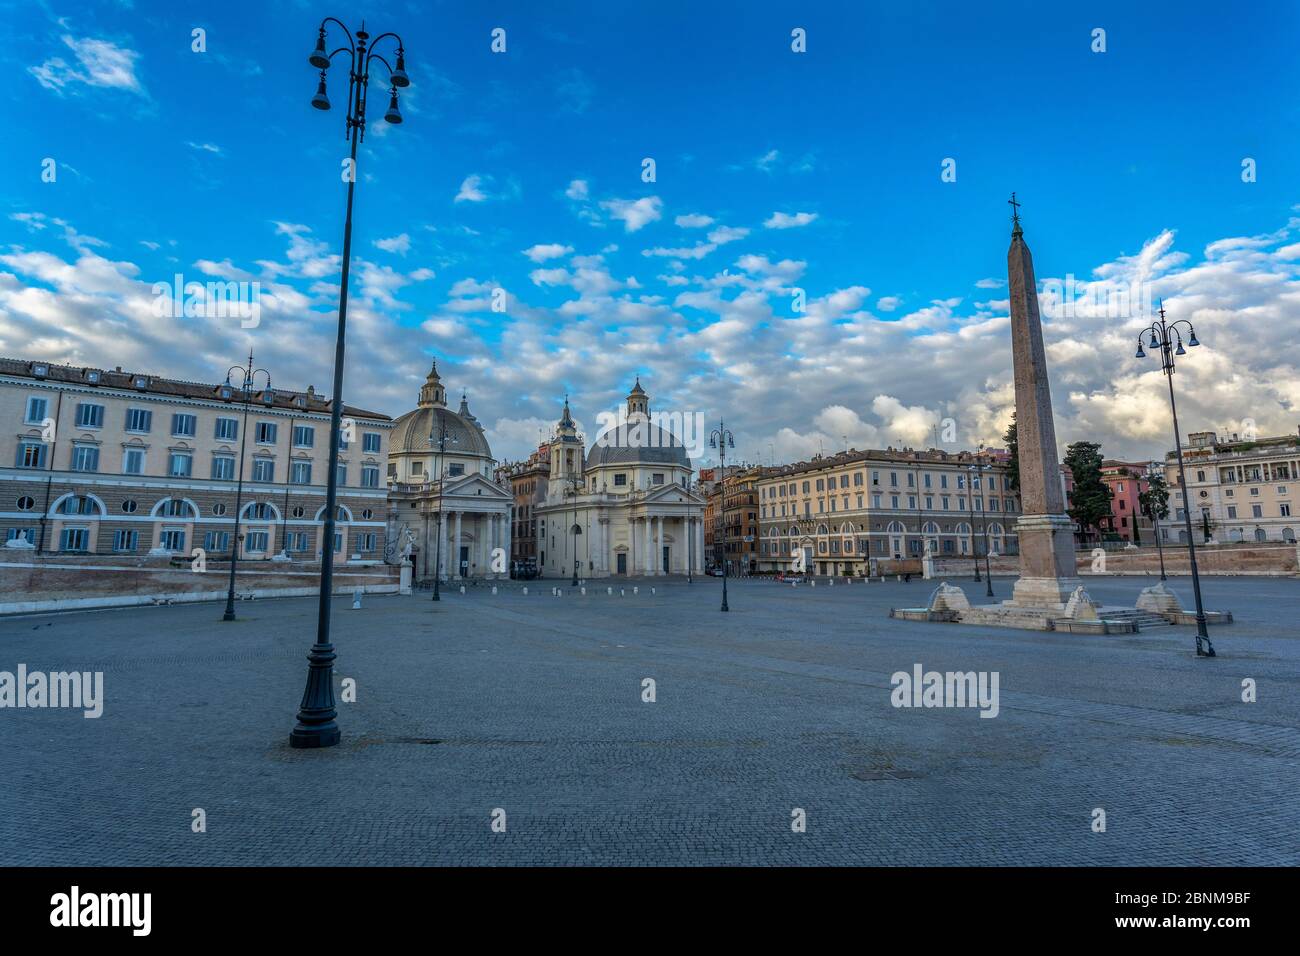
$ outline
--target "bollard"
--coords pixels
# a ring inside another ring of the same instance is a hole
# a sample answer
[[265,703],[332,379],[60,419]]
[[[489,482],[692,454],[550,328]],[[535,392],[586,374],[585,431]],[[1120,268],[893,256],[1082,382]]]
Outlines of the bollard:
[[833,586],[834,582],[834,578],[829,578],[827,584],[829,586]]
[[652,586],[651,592],[653,596],[657,593],[657,589],[656,588]]
[[621,587],[620,592],[620,596],[626,596],[626,589]]
[[612,586],[608,586],[610,587],[607,587],[607,594],[611,596],[612,596],[613,591]]
[[498,591],[497,585],[493,585],[491,589],[491,593],[492,595],[496,595]]
[[810,587],[815,587],[816,585],[816,580],[812,580],[808,583],[810,583]]
[[465,585],[461,585],[459,588],[459,593],[463,595],[464,594],[466,594],[466,589]]
[[362,593],[361,589],[354,589],[352,609],[361,609],[362,606],[361,601],[361,597]]
[[587,592],[585,586],[581,587],[580,591],[582,596],[585,596]]
[[525,597],[528,593],[528,588],[529,587],[525,586],[522,589],[522,593]]
[[639,586],[634,586],[633,589],[633,594],[636,595],[639,593]]

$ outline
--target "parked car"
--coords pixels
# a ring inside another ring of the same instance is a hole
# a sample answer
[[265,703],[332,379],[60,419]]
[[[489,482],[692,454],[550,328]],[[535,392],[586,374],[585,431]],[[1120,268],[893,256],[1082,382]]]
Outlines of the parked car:
[[706,575],[710,576],[723,577],[723,572],[721,568],[715,568],[710,568],[705,571]]

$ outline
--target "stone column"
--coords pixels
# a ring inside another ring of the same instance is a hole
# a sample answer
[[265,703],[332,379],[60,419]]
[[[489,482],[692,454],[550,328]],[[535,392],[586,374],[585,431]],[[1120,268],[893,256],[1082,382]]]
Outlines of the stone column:
[[704,552],[704,522],[702,517],[697,516],[695,520],[695,527],[696,545],[695,550],[696,572],[703,573],[705,559]]
[[653,567],[650,562],[650,551],[652,532],[652,524],[650,516],[646,516],[643,520],[645,525],[643,539],[642,567],[641,570],[643,575],[649,575],[653,573]]
[[458,510],[455,514],[454,534],[451,552],[451,560],[450,567],[454,570],[453,577],[458,578],[461,576],[460,560],[460,554],[462,523],[462,513]]
[[1049,383],[1032,258],[1017,219],[1008,255],[1009,289],[1020,483],[1023,513],[1017,524],[1020,544],[1020,576],[1013,590],[1012,604],[1037,607],[1063,607],[1080,583],[1077,573],[1071,521],[1067,514],[1061,481]]

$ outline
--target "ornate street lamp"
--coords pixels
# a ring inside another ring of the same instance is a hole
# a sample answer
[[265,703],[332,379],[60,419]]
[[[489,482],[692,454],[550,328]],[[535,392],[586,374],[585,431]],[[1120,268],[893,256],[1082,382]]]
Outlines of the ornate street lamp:
[[436,602],[440,601],[441,547],[444,534],[443,529],[444,514],[443,503],[443,477],[441,463],[448,444],[458,444],[458,438],[448,432],[445,418],[438,415],[439,425],[437,437],[430,435],[429,444],[437,449],[434,459],[434,477],[437,482],[438,505],[434,573],[434,583],[432,601]]
[[242,492],[249,407],[257,375],[265,375],[264,393],[269,401],[273,399],[270,374],[267,370],[253,367],[253,355],[251,349],[246,366],[233,366],[228,371],[225,382],[226,388],[232,388],[231,375],[237,372],[240,377],[239,390],[242,394],[244,410],[241,428],[240,455],[238,461],[237,492],[231,552],[229,582],[226,606],[222,621],[234,621],[236,617],[234,606],[236,570],[240,538],[239,529],[242,505]]
[[731,431],[725,428],[725,422],[720,419],[719,428],[711,431],[710,448],[718,449],[720,470],[719,487],[719,510],[721,517],[720,529],[721,545],[721,559],[723,582],[723,590],[720,611],[728,612],[727,570],[726,549],[725,457],[727,448],[735,448],[734,437]]
[[[320,24],[316,45],[309,57],[309,63],[320,72],[320,80],[310,105],[323,111],[331,108],[326,89],[327,72],[335,55],[347,54],[349,71],[345,136],[350,136],[350,161],[345,216],[340,295],[334,363],[330,442],[331,455],[321,543],[322,556],[316,640],[309,655],[309,669],[306,685],[290,743],[295,748],[331,747],[340,741],[333,686],[333,663],[335,656],[330,638],[334,529],[337,516],[337,469],[332,459],[338,450],[343,400],[343,377],[353,209],[358,141],[364,138],[370,65],[376,59],[388,69],[391,98],[385,120],[396,125],[402,121],[397,106],[397,90],[411,84],[405,70],[404,45],[397,33],[383,33],[372,42],[363,25],[354,36],[337,18],[327,17]],[[347,43],[326,54],[326,26],[332,23],[343,31]],[[390,38],[396,42],[395,67],[373,50],[382,41]]]
[[567,484],[566,494],[572,498],[570,535],[573,551],[573,569],[571,584],[572,588],[577,588],[579,584],[578,572],[580,563],[577,547],[577,537],[583,533],[576,518],[577,500],[585,481],[579,476],[571,475],[566,478]]
[[[991,581],[991,570],[989,562],[989,548],[985,504],[985,496],[989,490],[984,482],[980,487],[981,531],[984,546],[986,593],[987,597],[994,597]],[[967,465],[967,469],[971,474],[971,489],[974,493],[976,483],[980,482],[980,473],[986,473],[992,471],[992,467],[989,463],[978,464],[982,460],[977,453],[977,464]],[[977,552],[975,558],[976,575],[974,580],[979,581],[979,560]],[[980,445],[981,453],[984,447]]]
[[1215,651],[1208,635],[1200,585],[1191,514],[1191,506],[1185,472],[1172,378],[1175,368],[1175,356],[1186,355],[1180,328],[1185,326],[1188,333],[1187,346],[1196,347],[1200,344],[1190,322],[1182,319],[1167,323],[1162,301],[1158,311],[1159,319],[1139,333],[1136,358],[1146,358],[1142,338],[1149,336],[1148,348],[1160,350],[1163,371],[1167,377],[1180,483],[1183,499],[1185,524],[1187,533],[1190,565],[1196,608],[1196,656],[1201,657],[1215,657]]

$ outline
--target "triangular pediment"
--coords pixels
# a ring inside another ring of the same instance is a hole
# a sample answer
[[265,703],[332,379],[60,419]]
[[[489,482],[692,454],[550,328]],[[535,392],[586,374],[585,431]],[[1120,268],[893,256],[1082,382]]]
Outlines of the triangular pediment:
[[513,501],[512,493],[477,473],[445,479],[442,491],[442,497],[471,498],[482,500],[495,500],[509,502]]
[[704,499],[694,492],[679,485],[663,485],[646,491],[644,501],[658,503],[704,505]]

